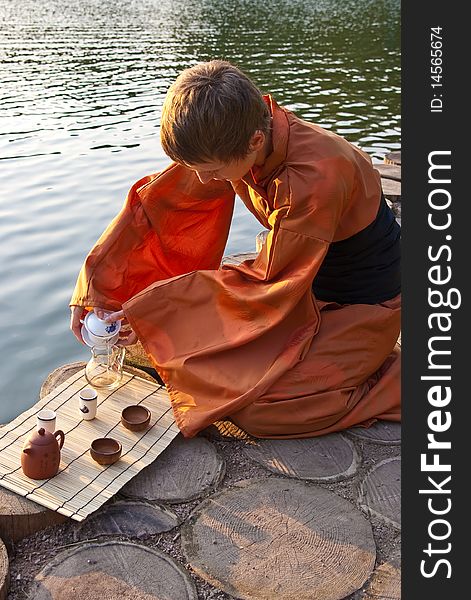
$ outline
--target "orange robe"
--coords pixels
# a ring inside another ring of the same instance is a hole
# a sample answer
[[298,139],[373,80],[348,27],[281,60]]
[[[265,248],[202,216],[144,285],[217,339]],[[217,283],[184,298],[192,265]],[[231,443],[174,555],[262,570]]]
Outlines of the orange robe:
[[[191,437],[215,421],[227,417],[253,435],[270,438],[310,437],[381,419],[400,420],[400,353],[395,345],[400,329],[400,296],[379,304],[340,304],[316,300],[310,288],[331,242],[343,240],[365,228],[376,218],[381,194],[380,174],[372,168],[370,157],[340,137],[301,120],[267,97],[273,116],[273,150],[262,166],[231,186],[226,182],[200,183],[193,172],[174,163],[159,175],[145,178],[133,186],[122,211],[109,226],[86,259],[70,304],[117,309],[121,307],[168,389],[177,423],[185,437]],[[258,257],[236,266],[228,265],[218,268],[228,235],[235,192],[270,233]]]

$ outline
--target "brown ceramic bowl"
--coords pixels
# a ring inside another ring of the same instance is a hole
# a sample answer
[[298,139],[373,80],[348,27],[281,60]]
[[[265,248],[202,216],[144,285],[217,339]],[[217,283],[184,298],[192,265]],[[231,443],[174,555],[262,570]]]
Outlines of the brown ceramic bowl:
[[122,446],[120,442],[112,438],[97,438],[91,443],[90,452],[91,457],[97,462],[102,465],[107,465],[115,463],[121,457]]
[[123,426],[132,431],[140,431],[146,429],[149,424],[151,416],[150,410],[144,406],[140,405],[131,405],[122,410],[121,417],[121,422]]

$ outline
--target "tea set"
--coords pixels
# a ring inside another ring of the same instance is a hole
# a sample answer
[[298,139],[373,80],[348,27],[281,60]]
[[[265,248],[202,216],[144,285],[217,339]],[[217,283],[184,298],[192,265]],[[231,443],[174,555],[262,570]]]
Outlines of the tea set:
[[115,345],[119,338],[119,332],[121,328],[121,321],[117,321],[109,323],[101,319],[93,312],[89,312],[82,321],[82,326],[81,331],[83,340],[91,349],[91,357],[86,366],[85,371],[85,376],[89,384],[94,388],[113,389],[117,387],[121,381],[123,364],[125,355],[125,348]]
[[[99,318],[91,311],[82,322],[82,336],[86,344],[91,347],[92,355],[85,369],[85,377],[90,386],[79,391],[79,413],[82,420],[90,421],[96,417],[98,393],[95,388],[112,389],[118,386],[121,380],[125,349],[116,346],[121,325],[120,320],[110,324]],[[55,430],[56,416],[55,411],[44,409],[38,412],[36,429],[25,442],[21,454],[21,466],[24,474],[31,479],[49,479],[58,473],[60,461],[60,452],[65,442],[65,433],[61,430]],[[113,464],[120,459],[122,448],[120,441],[107,437],[94,439],[89,450],[91,457],[101,465]],[[121,424],[130,431],[141,431],[147,428],[150,422],[151,414],[149,409],[141,405],[131,405],[124,408],[121,414]]]
[[109,323],[102,319],[101,319],[93,312],[88,312],[84,319],[81,320],[82,326],[81,330],[82,338],[86,344],[90,347],[113,345],[118,341],[119,336],[119,332],[121,328],[121,321],[116,321]]

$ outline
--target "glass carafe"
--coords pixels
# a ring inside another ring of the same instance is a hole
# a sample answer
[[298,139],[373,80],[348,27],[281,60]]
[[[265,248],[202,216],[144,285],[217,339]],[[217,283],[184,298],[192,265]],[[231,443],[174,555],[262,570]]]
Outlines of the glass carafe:
[[123,365],[125,354],[125,348],[112,345],[105,346],[94,346],[91,350],[91,357],[86,366],[85,371],[85,376],[89,384],[96,389],[106,389],[110,390],[116,388],[120,383],[123,373]]

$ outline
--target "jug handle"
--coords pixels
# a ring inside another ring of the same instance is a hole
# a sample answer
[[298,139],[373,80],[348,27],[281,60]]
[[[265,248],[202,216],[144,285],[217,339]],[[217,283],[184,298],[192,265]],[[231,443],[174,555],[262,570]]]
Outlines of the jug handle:
[[126,347],[122,346],[121,347],[119,355],[119,361],[121,366],[123,365],[126,354]]
[[55,436],[56,440],[58,435],[60,437],[60,441],[57,440],[59,444],[59,449],[62,449],[65,439],[65,435],[63,431],[61,430],[57,430],[54,434],[54,438]]

